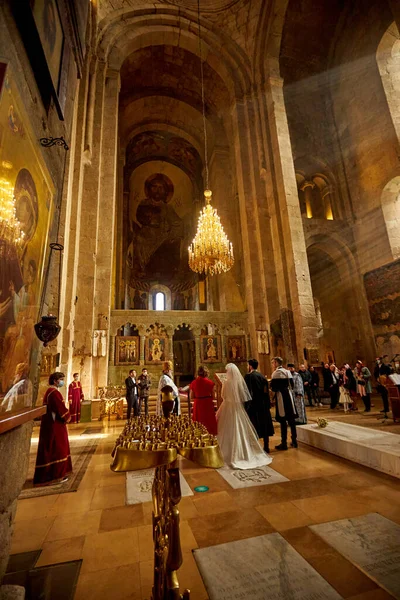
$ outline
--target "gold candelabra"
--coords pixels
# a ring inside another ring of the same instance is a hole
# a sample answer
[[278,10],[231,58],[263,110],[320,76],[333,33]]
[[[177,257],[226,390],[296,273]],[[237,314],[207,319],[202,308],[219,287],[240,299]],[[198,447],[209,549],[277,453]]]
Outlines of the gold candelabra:
[[153,514],[154,570],[152,600],[189,600],[191,591],[187,590],[180,594],[177,572],[183,561],[180,542],[179,523],[179,503],[181,499],[181,491],[177,459],[180,455],[204,467],[219,468],[224,464],[216,437],[210,434],[202,424],[191,421],[190,417],[171,415],[174,404],[171,387],[165,386],[162,397],[163,417],[135,417],[127,423],[122,434],[118,437],[112,454],[113,460],[110,468],[116,472],[121,472],[155,467],[155,474],[152,489]]

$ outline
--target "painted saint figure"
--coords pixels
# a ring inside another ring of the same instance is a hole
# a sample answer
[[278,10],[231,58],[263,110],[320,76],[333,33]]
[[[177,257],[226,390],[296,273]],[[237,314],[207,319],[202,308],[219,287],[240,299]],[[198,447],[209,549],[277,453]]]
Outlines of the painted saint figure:
[[214,339],[210,336],[207,341],[207,345],[206,352],[207,359],[216,359],[217,355],[217,350],[214,343]]
[[79,378],[79,373],[73,373],[73,380],[70,384],[68,390],[68,397],[70,412],[71,419],[70,423],[79,423],[81,415],[81,403],[84,399],[84,396]]
[[182,221],[169,203],[173,195],[174,189],[173,184],[165,174],[157,173],[148,177],[145,183],[145,198],[139,204],[136,211],[136,215],[132,223],[134,240],[130,253],[132,262],[137,270],[137,277],[145,277],[147,264],[154,253],[167,241],[182,240]]

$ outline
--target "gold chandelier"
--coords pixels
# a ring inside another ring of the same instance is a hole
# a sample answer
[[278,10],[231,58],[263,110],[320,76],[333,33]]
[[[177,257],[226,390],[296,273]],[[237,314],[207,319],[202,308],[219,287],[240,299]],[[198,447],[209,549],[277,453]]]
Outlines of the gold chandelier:
[[205,201],[205,205],[200,214],[196,235],[188,249],[189,257],[189,266],[191,270],[200,274],[211,275],[223,273],[229,271],[234,263],[233,247],[225,233],[216,209],[212,208],[211,203],[212,192],[209,188],[207,133],[205,110],[204,75],[203,70],[201,36],[200,19],[200,0],[198,0],[198,29],[202,103],[202,114],[203,118],[205,167],[206,190],[204,191]]
[[22,242],[25,235],[21,228],[21,224],[16,215],[16,203],[11,183],[6,178],[0,178],[0,239],[11,245],[18,247]]
[[210,202],[212,194],[211,190],[205,190],[204,194],[206,204],[200,214],[196,235],[192,243],[189,247],[189,266],[193,271],[207,275],[219,274],[228,271],[234,263],[233,248],[225,233],[216,210],[212,208]]

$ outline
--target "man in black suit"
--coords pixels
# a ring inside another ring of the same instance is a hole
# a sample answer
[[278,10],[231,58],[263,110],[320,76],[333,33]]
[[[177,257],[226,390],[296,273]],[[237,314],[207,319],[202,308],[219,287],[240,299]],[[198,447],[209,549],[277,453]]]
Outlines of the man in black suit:
[[248,372],[245,376],[245,380],[252,399],[248,404],[247,412],[250,419],[257,432],[259,438],[263,438],[264,444],[264,450],[269,454],[269,437],[274,435],[274,430],[270,410],[270,400],[267,379],[257,370],[258,366],[258,362],[255,358],[248,361]]
[[131,416],[132,406],[133,408],[133,413],[135,417],[139,415],[138,402],[138,389],[136,379],[136,370],[129,370],[129,376],[125,379],[126,391],[126,400],[128,405],[127,416],[128,421]]

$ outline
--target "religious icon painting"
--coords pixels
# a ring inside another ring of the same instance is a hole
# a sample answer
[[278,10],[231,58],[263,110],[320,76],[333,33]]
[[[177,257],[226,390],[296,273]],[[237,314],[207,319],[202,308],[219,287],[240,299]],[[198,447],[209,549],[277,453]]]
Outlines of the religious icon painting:
[[266,330],[258,330],[257,333],[257,349],[259,354],[268,354],[270,353],[269,346],[269,338],[268,331]]
[[158,335],[160,336],[154,335],[156,336],[150,336],[146,338],[145,349],[145,362],[148,364],[159,364],[166,360],[167,360],[167,355],[168,341],[166,336]]
[[218,363],[222,361],[221,344],[221,339],[219,335],[202,335],[200,338],[201,362],[205,363]]
[[233,362],[241,362],[246,361],[246,352],[245,335],[238,335],[236,336],[227,336],[227,357],[228,361]]
[[116,336],[115,359],[115,365],[135,365],[139,364],[140,352],[140,340],[139,336]]

